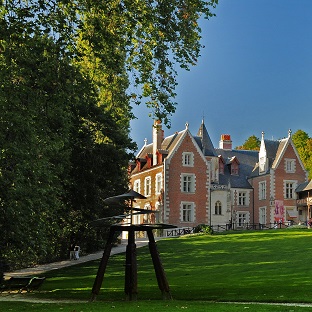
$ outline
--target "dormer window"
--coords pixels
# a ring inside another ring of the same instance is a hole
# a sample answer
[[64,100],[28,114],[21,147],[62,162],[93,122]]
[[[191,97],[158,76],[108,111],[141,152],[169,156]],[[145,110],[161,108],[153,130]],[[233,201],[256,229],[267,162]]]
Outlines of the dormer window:
[[238,175],[238,168],[236,168],[232,166],[231,169],[231,174],[234,175]]
[[231,175],[239,175],[239,163],[237,158],[235,157],[233,157],[230,161],[230,169]]
[[217,156],[219,157],[219,172],[220,174],[224,174],[224,160],[222,156],[221,155]]
[[151,168],[152,164],[152,159],[153,161],[152,156],[153,155],[147,154],[145,158],[147,162],[147,168]]

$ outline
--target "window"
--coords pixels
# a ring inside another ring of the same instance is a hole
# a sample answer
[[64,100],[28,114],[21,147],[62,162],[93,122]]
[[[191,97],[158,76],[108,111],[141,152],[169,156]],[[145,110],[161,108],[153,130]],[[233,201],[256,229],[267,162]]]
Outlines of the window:
[[260,182],[259,183],[259,200],[263,200],[266,199],[266,182],[264,181]]
[[238,213],[238,226],[242,227],[246,225],[247,219],[247,213]]
[[195,175],[191,174],[182,174],[181,179],[181,191],[184,193],[193,193],[195,190]]
[[259,210],[259,223],[262,224],[266,224],[266,207],[260,207]]
[[193,222],[194,220],[194,204],[192,203],[182,203],[181,220],[183,222]]
[[217,201],[215,204],[215,214],[217,215],[221,215],[222,213],[222,205],[220,201]]
[[136,192],[140,193],[140,180],[135,180],[133,186],[133,190]]
[[295,171],[295,159],[285,159],[285,171],[288,173],[294,173]]
[[242,206],[246,206],[246,192],[239,192],[238,195],[238,205]]
[[293,199],[294,197],[295,183],[291,181],[285,181],[285,199]]
[[183,166],[193,167],[194,165],[194,157],[193,153],[189,152],[183,152],[182,157]]
[[157,176],[156,177],[155,180],[156,178],[155,184],[156,190],[155,190],[157,195],[158,194],[161,192],[162,186],[162,175],[163,174],[159,173],[155,175]]
[[150,177],[146,177],[144,182],[145,196],[150,196],[151,194],[151,179]]
[[238,167],[232,167],[231,170],[231,174],[234,175],[238,175]]

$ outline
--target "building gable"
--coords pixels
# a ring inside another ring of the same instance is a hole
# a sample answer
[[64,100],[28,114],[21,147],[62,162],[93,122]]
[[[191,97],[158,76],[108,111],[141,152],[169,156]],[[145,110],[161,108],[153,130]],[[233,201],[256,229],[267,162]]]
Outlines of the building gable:
[[202,159],[205,163],[207,166],[208,162],[203,153],[196,142],[194,138],[190,132],[187,125],[186,129],[183,132],[182,130],[182,134],[179,138],[179,139],[169,153],[168,157],[166,158],[166,162],[169,163],[176,153],[181,145],[182,145],[184,140],[188,137],[191,140],[192,144],[196,150],[199,154]]
[[276,157],[272,165],[272,169],[276,169],[280,167],[281,166],[286,169],[284,161],[288,158],[291,159],[295,159],[297,169],[299,165],[299,168],[305,172],[306,172],[306,170],[303,164],[296,148],[291,138],[291,136],[290,136],[286,139],[282,140],[278,149]]

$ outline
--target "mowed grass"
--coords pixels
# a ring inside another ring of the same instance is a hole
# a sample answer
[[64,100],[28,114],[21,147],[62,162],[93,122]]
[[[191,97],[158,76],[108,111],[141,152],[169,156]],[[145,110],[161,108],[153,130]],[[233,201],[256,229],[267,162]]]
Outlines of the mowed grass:
[[[157,283],[148,247],[137,248],[138,268],[138,302],[126,302],[124,292],[124,268],[125,258],[123,254],[110,257],[101,292],[97,297],[97,302],[88,303],[99,261],[82,264],[59,270],[46,273],[47,278],[40,292],[23,294],[24,298],[37,300],[33,303],[9,302],[1,302],[0,305],[8,311],[58,311],[62,310],[71,311],[100,311],[110,309],[117,311],[135,311],[175,311],[183,309],[190,311],[241,311],[247,309],[254,311],[306,311],[312,309],[304,306],[260,305],[248,304],[248,302],[267,303],[312,303],[312,268],[312,230],[297,229],[271,230],[255,232],[234,233],[219,235],[194,235],[177,238],[160,240],[157,244],[174,300],[170,301],[163,301]],[[51,304],[43,300],[52,300],[58,302]]]

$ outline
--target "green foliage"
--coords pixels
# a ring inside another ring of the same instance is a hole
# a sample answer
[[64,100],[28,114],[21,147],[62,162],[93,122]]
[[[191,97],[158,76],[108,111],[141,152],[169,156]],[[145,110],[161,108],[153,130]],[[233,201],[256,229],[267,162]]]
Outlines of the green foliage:
[[[37,302],[47,300],[52,303],[39,307],[48,311],[79,309],[93,311],[98,311],[112,308],[117,311],[137,309],[153,311],[165,310],[167,311],[185,309],[193,311],[207,311],[211,307],[213,311],[240,311],[249,306],[250,310],[265,311],[301,311],[295,304],[311,303],[311,297],[306,290],[311,278],[310,267],[306,264],[312,261],[312,255],[308,246],[312,235],[311,230],[287,229],[217,235],[184,236],[179,238],[159,240],[157,245],[174,300],[170,301],[161,301],[161,294],[158,288],[153,266],[148,247],[143,247],[137,250],[138,262],[138,301],[132,302],[124,301],[124,268],[125,254],[116,255],[110,258],[104,278],[101,291],[94,303],[87,303],[100,261],[95,261],[45,273],[47,278],[41,289],[40,293],[23,294],[23,298],[33,300]],[[12,311],[19,311],[18,302],[14,302],[16,307],[11,305]],[[261,303],[266,303],[267,309],[262,309]],[[228,302],[225,307],[217,302]],[[31,302],[33,309],[37,308],[35,302]],[[277,308],[279,303],[283,304],[283,308]],[[311,307],[303,307],[307,312]],[[241,302],[240,307],[236,306],[237,302]],[[270,309],[269,302],[274,303]]]
[[258,138],[254,135],[253,135],[249,137],[242,146],[235,147],[237,148],[235,149],[242,150],[259,150],[260,148],[260,143],[261,143],[259,138]]
[[213,228],[211,226],[203,224],[201,224],[197,225],[194,229],[194,233],[199,233],[208,234],[212,235],[213,233]]
[[0,2],[0,163],[0,224],[2,231],[1,244],[3,255],[12,268],[67,257],[68,248],[71,242],[77,243],[86,251],[96,250],[105,238],[107,227],[100,229],[90,228],[89,223],[95,219],[116,214],[120,211],[102,209],[105,197],[123,193],[128,185],[126,170],[132,152],[136,147],[129,136],[132,104],[141,102],[145,98],[154,118],[161,118],[167,125],[175,108],[174,99],[176,82],[176,63],[187,69],[196,63],[201,47],[198,21],[201,16],[208,18],[215,15],[209,10],[217,5],[217,0],[208,1],[199,0],[183,2],[174,0],[166,1],[125,0],[95,1],[30,1],[9,0]]
[[[92,1],[80,2],[79,11],[82,20],[82,24],[78,31],[79,41],[79,51],[83,56],[87,55],[90,74],[96,73],[99,67],[105,67],[105,77],[101,77],[102,85],[107,80],[117,82],[121,79],[125,79],[125,71],[131,82],[131,87],[129,97],[134,103],[139,104],[143,99],[153,112],[152,114],[154,118],[163,120],[165,124],[170,124],[170,115],[174,113],[176,103],[172,101],[175,96],[176,78],[177,73],[176,68],[177,63],[188,71],[191,65],[195,65],[200,54],[201,44],[200,28],[198,22],[201,17],[209,18],[215,15],[209,9],[215,7],[217,0],[207,1],[199,0],[183,2],[177,0],[163,1],[128,0],[120,1]],[[92,64],[88,61],[93,58]]]
[[309,177],[311,180],[312,176],[312,138],[310,138],[308,134],[302,130],[298,130],[292,135],[292,139],[301,159],[306,169],[309,173]]

